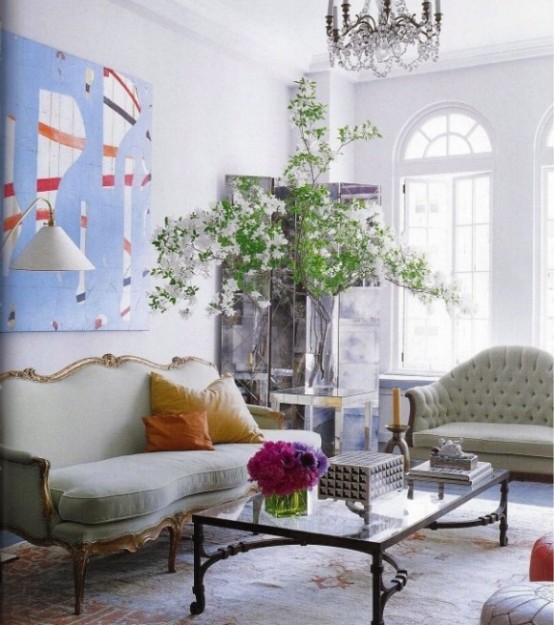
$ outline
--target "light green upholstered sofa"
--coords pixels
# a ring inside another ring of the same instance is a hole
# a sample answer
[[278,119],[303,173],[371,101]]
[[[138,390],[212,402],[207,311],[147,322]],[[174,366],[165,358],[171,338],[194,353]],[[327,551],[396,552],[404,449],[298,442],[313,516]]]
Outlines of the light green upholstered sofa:
[[554,451],[553,360],[552,354],[530,346],[498,346],[483,351],[431,384],[410,389],[405,393],[410,403],[409,429],[406,437],[414,459],[428,459],[433,447],[437,447],[439,438],[461,439],[464,451],[477,453],[480,460],[491,462],[494,467],[510,469],[514,474],[548,480],[552,480]]
[[[183,526],[197,510],[239,498],[252,489],[246,469],[247,460],[260,448],[260,443],[227,443],[214,445],[214,450],[144,452],[146,439],[142,417],[150,415],[150,373],[155,371],[174,383],[201,391],[220,377],[213,364],[197,358],[174,358],[169,365],[162,365],[137,357],[108,355],[81,360],[52,375],[39,375],[32,369],[0,373],[2,430],[0,453],[2,484],[2,527],[37,545],[57,545],[68,549],[73,562],[75,589],[75,614],[82,610],[87,562],[91,556],[108,554],[121,550],[135,551],[166,528],[170,535],[169,570],[174,572],[176,555]],[[281,429],[282,415],[264,407],[252,406],[248,409],[261,428],[265,440],[298,440],[320,447],[320,435],[311,431]]]

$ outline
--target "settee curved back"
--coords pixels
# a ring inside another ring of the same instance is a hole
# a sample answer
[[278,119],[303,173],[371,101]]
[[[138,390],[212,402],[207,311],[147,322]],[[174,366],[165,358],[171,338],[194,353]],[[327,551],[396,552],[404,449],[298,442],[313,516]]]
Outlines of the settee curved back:
[[469,360],[459,365],[435,382],[421,389],[429,407],[426,415],[425,409],[419,411],[419,416],[424,418],[426,427],[436,427],[450,421],[474,421],[478,422],[531,424],[553,426],[553,355],[532,346],[496,346],[482,351]]
[[140,452],[145,448],[145,430],[142,417],[150,415],[150,371],[157,371],[174,382],[200,391],[219,377],[219,372],[213,364],[196,357],[174,358],[170,364],[160,364],[135,356],[115,356],[107,354],[101,357],[87,358],[76,362],[53,374],[42,375],[31,369],[10,371],[0,374],[0,410],[2,417],[1,443],[9,448],[25,450],[33,455],[49,459],[53,468],[100,460],[110,457]]

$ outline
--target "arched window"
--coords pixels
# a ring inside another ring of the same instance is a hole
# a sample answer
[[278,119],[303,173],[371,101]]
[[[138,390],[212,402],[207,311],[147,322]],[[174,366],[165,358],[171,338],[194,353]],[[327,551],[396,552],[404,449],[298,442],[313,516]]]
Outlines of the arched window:
[[462,291],[473,303],[474,311],[471,315],[452,317],[443,305],[425,306],[408,293],[398,293],[398,369],[414,372],[444,371],[488,345],[490,308],[490,223],[492,146],[489,134],[475,113],[463,107],[449,106],[437,108],[420,117],[406,131],[399,144],[397,170],[401,202],[399,209],[401,230],[409,245],[425,253],[433,268],[459,282]]
[[537,293],[538,297],[537,308],[539,312],[539,324],[538,341],[541,347],[554,353],[554,133],[553,112],[550,108],[539,128],[536,145],[537,199],[537,234],[536,238],[539,262],[538,285]]

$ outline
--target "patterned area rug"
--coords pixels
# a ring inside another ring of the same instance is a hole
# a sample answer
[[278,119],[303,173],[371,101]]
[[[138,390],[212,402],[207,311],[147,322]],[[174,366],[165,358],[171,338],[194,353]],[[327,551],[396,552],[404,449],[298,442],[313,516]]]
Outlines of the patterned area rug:
[[[174,574],[165,573],[168,545],[167,536],[163,537],[134,554],[125,553],[90,560],[86,582],[84,614],[74,616],[71,562],[64,550],[56,548],[37,548],[23,542],[8,549],[20,558],[4,565],[2,572],[2,624],[10,625],[320,625],[369,623],[371,619],[371,580],[368,557],[355,552],[315,546],[264,549],[231,557],[214,565],[205,576],[207,604],[204,613],[193,617],[189,611],[192,595],[192,550],[190,540],[184,539],[178,559],[178,571]],[[423,530],[388,550],[410,574],[405,589],[391,598],[385,610],[386,624],[419,625],[437,622],[441,625],[478,625],[482,603],[500,587],[527,579],[530,551],[535,539],[552,529],[552,485],[514,482],[510,489],[508,547],[499,548],[497,526],[435,531]],[[488,499],[475,500],[456,512],[456,517],[472,518],[492,511],[497,505],[496,489]],[[214,529],[209,534],[210,543],[228,545],[238,535]]]

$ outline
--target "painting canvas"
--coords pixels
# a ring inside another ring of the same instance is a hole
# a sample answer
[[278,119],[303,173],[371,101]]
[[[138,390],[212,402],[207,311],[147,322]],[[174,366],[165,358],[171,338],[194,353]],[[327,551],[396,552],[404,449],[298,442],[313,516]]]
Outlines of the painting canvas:
[[[30,331],[66,331],[143,330],[148,328],[148,272],[150,231],[152,89],[148,83],[112,68],[97,64],[4,31],[2,35],[2,79],[1,110],[2,144],[0,170],[3,176],[2,218],[3,232],[0,328],[1,332]],[[39,201],[22,222],[22,214],[36,197],[46,198],[55,208],[55,220],[96,267],[93,271],[45,272],[12,270],[9,266],[48,219],[47,203]]]

